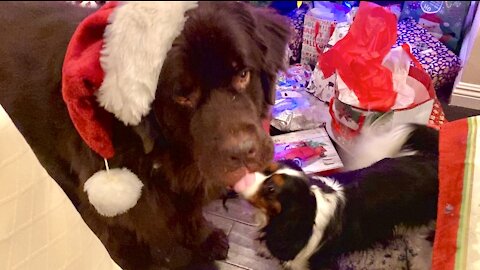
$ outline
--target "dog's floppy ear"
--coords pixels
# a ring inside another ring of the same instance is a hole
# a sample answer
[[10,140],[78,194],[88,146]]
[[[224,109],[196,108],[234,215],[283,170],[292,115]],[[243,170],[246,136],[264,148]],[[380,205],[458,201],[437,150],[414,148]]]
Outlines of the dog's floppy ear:
[[286,48],[291,36],[291,29],[287,18],[278,14],[273,9],[261,8],[254,8],[252,12],[256,22],[255,33],[256,37],[255,38],[260,48],[263,52],[262,83],[267,103],[274,106],[275,100],[275,82],[278,71],[286,69],[285,60]]
[[142,141],[145,155],[146,154],[150,153],[153,149],[156,141],[159,136],[158,129],[155,118],[154,113],[150,112],[147,116],[143,118],[141,122],[138,125],[133,127],[133,131],[139,136]]

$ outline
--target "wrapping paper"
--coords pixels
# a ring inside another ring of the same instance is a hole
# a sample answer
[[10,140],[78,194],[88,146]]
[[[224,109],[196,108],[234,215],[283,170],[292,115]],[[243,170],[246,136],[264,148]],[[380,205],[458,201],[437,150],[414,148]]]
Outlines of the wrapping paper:
[[447,100],[451,92],[452,86],[458,74],[462,67],[460,58],[443,44],[432,36],[427,30],[423,28],[412,19],[406,19],[398,22],[398,38],[395,46],[399,46],[407,42],[412,48],[412,53],[419,61],[432,79],[433,85],[439,97]]
[[432,270],[475,269],[480,269],[480,116],[477,116],[448,123],[443,126],[440,131],[439,188],[439,196],[436,233],[434,244]]
[[326,123],[328,116],[326,113],[326,105],[315,97],[304,90],[300,90],[298,91],[278,91],[278,97],[272,111],[272,116],[271,125],[280,131],[287,132],[312,129],[322,126]]
[[288,45],[291,53],[289,60],[291,64],[300,63],[302,46],[303,38],[303,29],[305,16],[308,11],[311,7],[305,3],[301,3],[303,5],[289,13],[288,16],[290,19],[290,23],[293,35]]
[[277,90],[300,90],[306,88],[310,80],[312,73],[311,68],[307,65],[296,64],[291,66],[284,72],[279,72],[277,79]]
[[287,132],[310,129],[316,128],[324,125],[329,115],[325,113],[327,108],[325,104],[306,91],[306,88],[310,81],[312,71],[308,65],[297,64],[292,66],[285,72],[280,72],[277,77],[276,96],[275,104],[272,109],[272,116],[271,125],[280,131]]
[[305,90],[310,80],[312,72],[308,65],[297,64],[292,66],[285,72],[280,72],[277,77],[276,96],[276,102],[272,109],[272,116],[271,125],[281,131],[288,132],[316,128],[325,124],[327,116],[325,113],[326,109],[326,105]]
[[451,51],[458,53],[461,46],[460,43],[463,37],[465,22],[472,1],[407,1],[405,4],[401,14],[401,19],[412,18],[417,22],[433,36],[448,47]]
[[393,87],[397,93],[397,97],[394,105],[391,109],[400,109],[409,107],[412,104],[414,104],[416,96],[416,90],[412,85],[408,83],[409,72],[411,61],[410,54],[405,51],[402,47],[398,47],[391,50],[384,59],[382,64],[392,71],[392,75]]

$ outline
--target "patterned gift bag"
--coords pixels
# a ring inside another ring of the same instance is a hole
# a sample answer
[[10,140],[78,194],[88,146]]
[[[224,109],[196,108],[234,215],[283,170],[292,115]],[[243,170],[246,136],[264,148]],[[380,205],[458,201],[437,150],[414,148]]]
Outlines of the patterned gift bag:
[[[316,66],[313,72],[307,91],[309,92],[319,99],[324,102],[328,102],[333,98],[336,84],[336,75],[335,73],[329,77],[325,77],[321,69]],[[329,51],[327,50],[332,47],[347,34],[351,24],[351,20],[347,22],[342,22],[337,24],[333,33],[328,43],[323,52]],[[321,53],[318,58],[321,59]]]
[[325,49],[337,23],[336,21],[332,21],[320,19],[315,17],[310,11],[305,16],[304,24],[302,45],[301,56],[301,63],[310,65],[315,66],[317,62],[318,56]]

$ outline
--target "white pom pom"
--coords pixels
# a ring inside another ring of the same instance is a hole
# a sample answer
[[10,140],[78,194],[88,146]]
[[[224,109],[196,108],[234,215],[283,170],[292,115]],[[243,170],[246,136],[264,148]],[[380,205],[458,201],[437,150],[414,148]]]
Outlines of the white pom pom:
[[87,193],[90,202],[100,214],[108,217],[112,217],[124,213],[136,205],[137,202],[141,195],[141,191],[143,184],[136,175],[126,168],[121,169],[110,169],[108,172],[104,170],[98,172],[93,175],[85,182],[84,189]]

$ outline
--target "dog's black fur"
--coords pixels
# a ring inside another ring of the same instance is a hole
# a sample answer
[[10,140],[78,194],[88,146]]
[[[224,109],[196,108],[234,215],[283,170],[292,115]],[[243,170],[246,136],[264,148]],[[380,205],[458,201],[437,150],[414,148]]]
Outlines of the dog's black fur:
[[[270,138],[262,129],[261,121],[268,115],[269,107],[273,103],[275,74],[282,68],[285,50],[289,36],[288,23],[279,15],[238,2],[201,2],[197,8],[188,12],[188,19],[181,34],[175,41],[165,60],[159,80],[157,94],[150,115],[144,118],[139,126],[129,128],[116,120],[113,127],[113,139],[116,155],[109,162],[112,167],[127,167],[140,177],[144,185],[141,197],[136,206],[124,214],[111,218],[100,216],[90,204],[83,190],[83,184],[93,173],[103,169],[103,160],[88,148],[73,126],[62,98],[61,89],[62,66],[66,49],[72,35],[81,21],[95,10],[78,7],[62,2],[3,2],[0,9],[0,102],[25,138],[46,170],[60,185],[77,208],[85,221],[101,240],[115,261],[124,269],[139,269],[180,268],[206,261],[225,258],[228,247],[227,238],[221,230],[212,228],[202,215],[202,206],[218,196],[224,187],[239,177],[238,171],[244,166],[251,170],[259,169],[271,160],[273,148]],[[231,157],[231,150],[245,135],[254,142],[256,156],[246,162]],[[246,70],[251,77],[245,88],[239,89],[232,82]]]
[[[319,248],[310,259],[310,269],[335,269],[338,256],[355,251],[367,250],[377,243],[385,243],[393,238],[395,226],[400,225],[411,227],[426,225],[436,219],[438,192],[438,131],[421,125],[415,125],[415,129],[403,146],[402,150],[417,150],[415,155],[384,159],[368,167],[354,171],[338,173],[329,176],[344,188],[345,201],[338,205],[324,232]],[[275,193],[268,192],[267,200],[272,202],[279,201],[282,210],[277,214],[268,217],[269,222],[261,231],[263,240],[271,254],[282,261],[292,260],[305,246],[312,234],[316,210],[315,196],[310,191],[310,185],[317,185],[323,194],[331,194],[336,192],[319,178],[297,177],[289,175],[275,175],[274,171],[268,171],[263,174],[283,178],[283,186],[268,187]],[[294,162],[282,162],[281,169],[286,167],[302,171]],[[264,186],[272,185],[273,181],[265,180]]]

